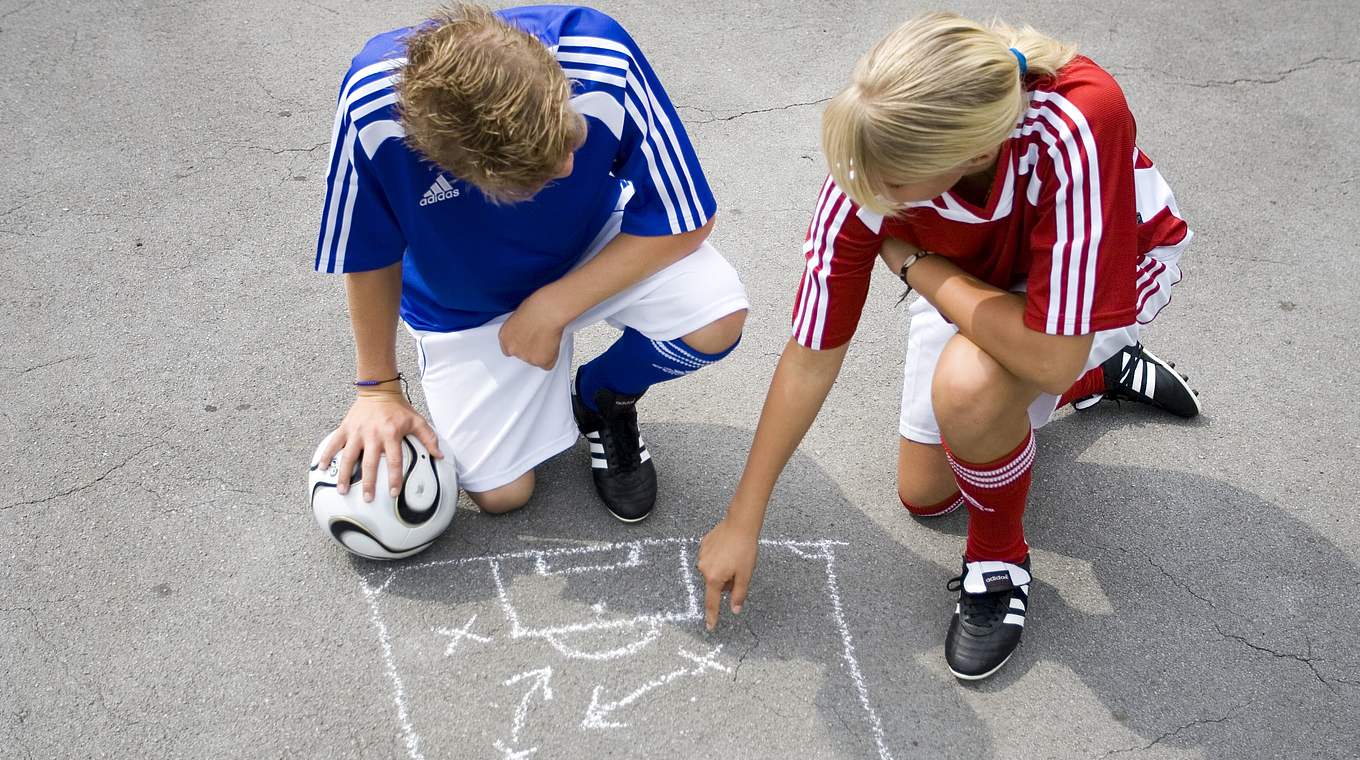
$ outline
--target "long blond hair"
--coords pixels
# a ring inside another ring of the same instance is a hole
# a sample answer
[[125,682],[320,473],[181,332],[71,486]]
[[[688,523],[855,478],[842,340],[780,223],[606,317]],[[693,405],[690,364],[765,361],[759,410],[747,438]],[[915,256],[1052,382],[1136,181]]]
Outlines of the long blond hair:
[[876,44],[857,64],[850,85],[829,102],[822,119],[822,144],[834,180],[850,198],[870,211],[890,215],[901,208],[888,198],[887,185],[915,182],[945,174],[974,157],[1000,145],[1012,131],[1026,107],[1019,60],[1008,48],[1016,48],[1024,55],[1030,76],[1053,76],[1076,55],[1073,47],[1052,39],[1027,26],[1016,28],[997,22],[985,26],[952,13],[933,12],[908,21]]

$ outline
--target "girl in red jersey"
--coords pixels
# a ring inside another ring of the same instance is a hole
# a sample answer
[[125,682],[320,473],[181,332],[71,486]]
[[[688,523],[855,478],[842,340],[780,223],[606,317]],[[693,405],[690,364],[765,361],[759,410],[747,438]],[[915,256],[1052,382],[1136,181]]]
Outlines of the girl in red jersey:
[[1030,565],[1022,524],[1035,450],[1034,432],[1065,402],[1087,407],[1103,396],[1143,401],[1184,417],[1197,415],[1200,405],[1182,375],[1141,347],[1138,330],[1169,302],[1181,252],[1191,238],[1167,184],[1135,143],[1135,123],[1118,83],[1095,63],[1032,29],[981,25],[952,14],[934,13],[910,21],[879,42],[857,65],[851,84],[831,101],[823,117],[823,148],[831,168],[808,231],[805,270],[794,305],[793,334],[776,369],[744,472],[724,518],[703,540],[698,565],[706,580],[708,626],[716,623],[721,592],[730,589],[732,612],[740,611],[755,566],[758,534],[775,481],[822,405],[840,369],[864,303],[872,270],[880,257],[920,298],[911,306],[900,429],[898,495],[912,515],[932,518],[967,504],[970,516],[962,573],[948,587],[960,595],[946,636],[945,659],[960,679],[984,678],[1003,666],[1020,640],[1029,601]]

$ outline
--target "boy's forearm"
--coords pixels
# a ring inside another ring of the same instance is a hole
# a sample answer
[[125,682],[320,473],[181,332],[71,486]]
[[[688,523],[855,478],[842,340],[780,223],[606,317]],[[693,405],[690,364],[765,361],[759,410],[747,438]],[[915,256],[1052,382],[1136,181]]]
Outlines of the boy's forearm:
[[592,259],[560,279],[540,289],[531,298],[548,301],[564,326],[601,302],[684,258],[699,248],[711,231],[714,219],[710,219],[703,227],[693,231],[676,235],[649,237],[620,233]]
[[397,372],[395,337],[400,301],[403,265],[399,262],[383,269],[345,274],[348,305],[356,352],[356,375],[359,379],[384,380],[395,376]]

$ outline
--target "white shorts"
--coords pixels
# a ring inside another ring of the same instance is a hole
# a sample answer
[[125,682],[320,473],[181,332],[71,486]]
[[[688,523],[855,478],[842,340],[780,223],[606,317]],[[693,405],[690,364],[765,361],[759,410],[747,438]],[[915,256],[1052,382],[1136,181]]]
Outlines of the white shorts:
[[[657,341],[677,339],[731,313],[750,307],[746,294],[734,268],[707,241],[687,257],[590,309],[564,331],[558,362],[552,370],[543,370],[518,359],[502,355],[498,333],[508,314],[476,328],[447,333],[409,330],[417,340],[422,385],[434,428],[446,452],[454,459],[461,488],[478,493],[508,484],[547,459],[575,444],[578,434],[571,407],[573,332],[604,320],[619,328],[630,327]],[[582,263],[595,255],[617,234],[621,216],[616,214],[592,245]]]
[[[899,429],[902,438],[925,444],[940,444],[941,437],[931,398],[931,388],[936,366],[946,344],[959,330],[947,321],[936,308],[923,298],[918,298],[908,309],[909,323]],[[1170,300],[1172,286],[1182,278],[1177,262],[1189,241],[1188,236],[1181,244],[1153,249],[1142,261],[1154,260],[1161,266],[1139,268],[1155,272],[1156,287],[1143,289],[1150,294],[1142,303],[1135,322],[1126,327],[1096,332],[1083,372],[1093,369],[1124,348],[1138,343],[1141,326],[1150,322]],[[1056,410],[1059,396],[1042,393],[1027,409],[1031,424],[1036,430],[1047,423]]]

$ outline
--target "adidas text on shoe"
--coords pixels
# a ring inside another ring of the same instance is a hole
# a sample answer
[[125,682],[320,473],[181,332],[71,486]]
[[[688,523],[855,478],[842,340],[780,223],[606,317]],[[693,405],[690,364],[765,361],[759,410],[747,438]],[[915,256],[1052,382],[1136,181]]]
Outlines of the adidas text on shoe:
[[1011,657],[1021,640],[1029,601],[1029,558],[1019,565],[997,561],[965,562],[962,574],[948,582],[949,591],[959,591],[959,599],[946,636],[945,651],[947,666],[956,677],[965,680],[981,680],[997,672]]
[[1125,348],[1102,364],[1107,386],[1106,397],[1118,400],[1126,400],[1147,404],[1186,419],[1196,417],[1202,411],[1198,395],[1188,384],[1188,377],[1175,369],[1174,364],[1162,360],[1146,349],[1140,343]]
[[655,504],[657,489],[655,466],[639,432],[636,411],[636,402],[642,396],[625,396],[604,388],[597,391],[595,399],[598,412],[588,408],[579,397],[579,387],[574,383],[572,397],[574,414],[578,427],[587,440],[591,456],[592,476],[597,492],[612,515],[624,522],[639,522],[650,514]]

